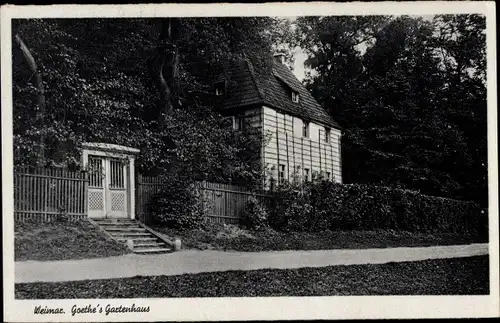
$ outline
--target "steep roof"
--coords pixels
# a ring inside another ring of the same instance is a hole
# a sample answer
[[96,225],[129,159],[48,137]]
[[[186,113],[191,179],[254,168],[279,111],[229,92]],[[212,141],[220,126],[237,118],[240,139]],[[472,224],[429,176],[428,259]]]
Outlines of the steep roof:
[[[249,60],[240,60],[235,63],[230,72],[222,105],[224,110],[231,110],[245,107],[251,105],[266,105],[286,113],[312,121],[340,129],[340,127],[333,119],[317,102],[306,88],[284,64],[273,60],[270,66],[257,68]],[[299,103],[291,101],[291,91],[299,92]]]

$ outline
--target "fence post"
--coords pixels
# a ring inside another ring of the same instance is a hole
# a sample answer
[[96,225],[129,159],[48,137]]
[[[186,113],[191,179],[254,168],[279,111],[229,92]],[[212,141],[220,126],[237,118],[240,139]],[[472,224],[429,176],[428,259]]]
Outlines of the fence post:
[[83,173],[84,183],[84,190],[83,194],[84,202],[84,210],[83,210],[86,217],[88,217],[88,196],[89,178],[89,172],[85,170]]
[[142,198],[143,198],[142,185],[142,175],[139,173],[135,173],[137,174],[136,179],[136,192],[135,196],[136,200],[135,207],[135,213],[137,217],[138,215],[139,221],[144,223],[146,222],[142,211],[143,207]]

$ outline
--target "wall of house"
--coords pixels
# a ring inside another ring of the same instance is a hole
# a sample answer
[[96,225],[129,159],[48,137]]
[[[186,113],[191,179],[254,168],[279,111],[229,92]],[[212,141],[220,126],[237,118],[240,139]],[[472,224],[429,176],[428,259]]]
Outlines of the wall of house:
[[267,145],[262,148],[262,160],[266,170],[266,175],[267,179],[265,185],[268,189],[270,185],[270,178],[279,179],[278,172],[284,168],[284,179],[291,181],[303,181],[307,169],[309,174],[308,179],[310,180],[315,176],[321,175],[326,178],[329,174],[331,180],[342,183],[341,170],[340,147],[340,138],[341,134],[339,130],[331,128],[328,143],[325,138],[326,134],[325,127],[319,124],[313,122],[309,123],[309,138],[303,137],[302,132],[303,123],[301,119],[290,115],[280,113],[269,107],[264,106],[261,111],[262,115],[262,127],[265,135],[268,139]]

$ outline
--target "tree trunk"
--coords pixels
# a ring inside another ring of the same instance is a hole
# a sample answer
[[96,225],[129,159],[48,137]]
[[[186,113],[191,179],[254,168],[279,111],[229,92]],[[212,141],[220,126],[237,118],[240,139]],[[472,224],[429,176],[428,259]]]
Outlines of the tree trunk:
[[157,48],[157,55],[152,67],[153,74],[160,96],[160,100],[161,104],[159,114],[159,120],[160,124],[164,123],[165,116],[171,115],[175,108],[179,108],[181,105],[179,98],[179,51],[177,46],[177,42],[180,38],[180,20],[177,18],[167,18],[162,22],[161,31]]
[[[181,35],[181,22],[179,18],[167,18],[162,20],[160,34],[157,46],[157,54],[151,65],[152,71],[152,76],[160,95],[160,102],[157,117],[159,130],[162,131],[166,123],[166,118],[174,113],[174,110],[181,107],[180,97],[179,74],[179,56],[178,41]],[[175,173],[179,165],[176,153],[170,153],[168,158],[169,162],[164,171]],[[176,149],[176,143],[168,135],[163,137],[164,144],[171,149]]]
[[36,122],[37,126],[41,133],[40,138],[39,148],[38,163],[40,164],[44,162],[45,156],[44,142],[45,138],[44,133],[44,122],[46,111],[46,105],[44,89],[41,75],[39,71],[34,58],[29,49],[23,41],[19,34],[16,34],[15,37],[16,44],[18,45],[29,67],[32,74],[35,78],[34,82],[36,87],[38,91],[37,97],[36,116]]

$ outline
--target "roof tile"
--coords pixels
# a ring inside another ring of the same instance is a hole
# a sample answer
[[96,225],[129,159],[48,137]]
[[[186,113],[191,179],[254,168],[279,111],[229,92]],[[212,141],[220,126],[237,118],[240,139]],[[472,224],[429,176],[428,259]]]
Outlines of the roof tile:
[[[340,127],[326,111],[316,101],[305,87],[284,64],[272,60],[272,70],[268,69],[257,69],[247,60],[240,60],[235,65],[230,72],[230,80],[228,81],[227,92],[224,98],[224,103],[223,107],[225,110],[229,109],[242,108],[245,106],[258,104],[267,105],[278,110],[312,121],[331,126],[340,129]],[[296,103],[291,100],[291,90],[299,92],[299,103]]]

